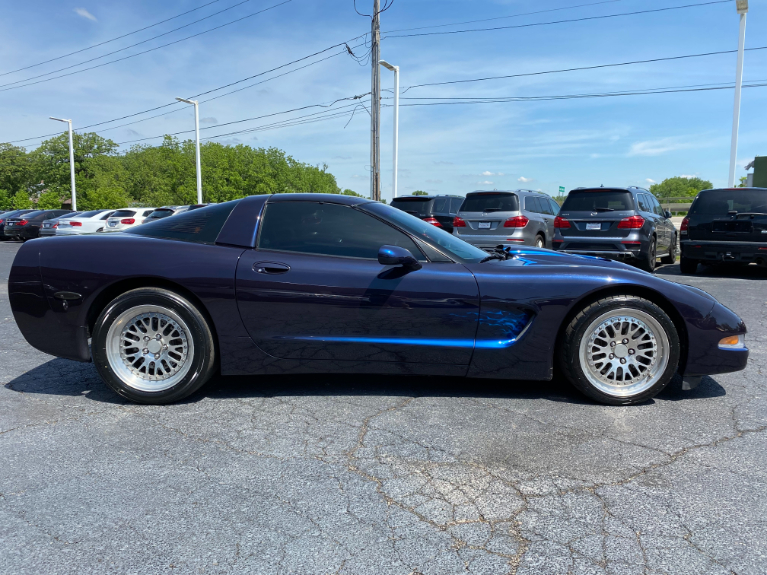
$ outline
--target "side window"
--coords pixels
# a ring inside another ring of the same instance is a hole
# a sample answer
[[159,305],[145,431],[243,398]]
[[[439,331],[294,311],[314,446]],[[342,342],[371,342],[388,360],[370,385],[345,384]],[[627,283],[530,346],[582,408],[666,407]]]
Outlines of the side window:
[[553,215],[551,209],[548,199],[543,197],[539,197],[538,200],[541,209],[541,213],[549,215]]
[[649,196],[651,201],[653,205],[654,211],[657,215],[661,216],[665,216],[663,208],[660,205],[654,196]]
[[258,242],[258,249],[377,260],[379,248],[383,245],[394,245],[408,249],[419,261],[426,261],[425,257],[410,237],[369,215],[347,206],[301,201],[285,201],[267,204]]
[[560,206],[557,202],[552,199],[553,200],[549,200],[549,202],[551,206],[553,215],[558,215],[558,214],[560,210]]
[[463,202],[463,198],[451,198],[451,213],[457,213],[460,209],[461,206]]
[[637,200],[640,211],[649,212],[653,211],[649,207],[647,198],[645,194],[637,194]]
[[525,199],[525,210],[536,213],[540,213],[541,209],[537,197],[527,196]]

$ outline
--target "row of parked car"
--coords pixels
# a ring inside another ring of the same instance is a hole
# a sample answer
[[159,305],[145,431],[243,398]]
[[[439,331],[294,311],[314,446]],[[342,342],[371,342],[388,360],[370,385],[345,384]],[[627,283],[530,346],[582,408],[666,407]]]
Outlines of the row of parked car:
[[680,266],[683,273],[694,273],[699,264],[727,263],[767,265],[767,189],[743,188],[708,190],[700,192],[693,202],[678,231],[671,221],[671,216],[648,190],[636,187],[618,188],[574,188],[560,207],[548,194],[529,190],[499,191],[475,191],[465,196],[406,196],[395,199],[391,204],[480,248],[490,251],[498,247],[529,245],[569,253],[595,256],[624,261],[651,272],[655,269],[659,258],[662,263],[675,263],[681,246]]
[[114,210],[105,209],[77,212],[70,210],[35,210],[29,209],[6,212],[0,212],[0,239],[19,239],[24,241],[38,237],[88,234],[89,233],[104,233],[120,231],[139,225],[205,206],[209,204],[193,204],[195,205],[176,206],[129,208]]

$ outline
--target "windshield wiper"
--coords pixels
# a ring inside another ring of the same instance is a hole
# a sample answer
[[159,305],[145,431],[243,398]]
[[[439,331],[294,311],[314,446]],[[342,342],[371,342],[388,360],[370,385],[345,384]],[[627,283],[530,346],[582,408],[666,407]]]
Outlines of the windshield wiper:
[[501,208],[488,208],[482,211],[485,213],[501,211]]
[[496,260],[500,260],[504,261],[509,259],[515,257],[510,251],[510,247],[504,247],[503,245],[499,245],[486,257],[481,260],[480,263],[485,263],[489,261]]

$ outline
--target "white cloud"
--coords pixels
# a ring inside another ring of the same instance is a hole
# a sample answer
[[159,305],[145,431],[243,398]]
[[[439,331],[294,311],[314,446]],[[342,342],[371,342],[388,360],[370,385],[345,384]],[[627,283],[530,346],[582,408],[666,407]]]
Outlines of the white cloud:
[[518,181],[522,183],[527,183],[533,181],[533,178],[527,178],[523,176],[522,175],[519,179],[518,177]]
[[656,181],[650,178],[647,178],[646,181],[647,183],[654,184],[656,183]]
[[216,118],[214,117],[206,117],[200,119],[200,123],[207,124],[217,124],[218,122]]
[[84,8],[75,8],[74,11],[76,13],[80,16],[95,22],[96,21],[97,21],[96,17],[92,15],[89,11]]
[[491,185],[495,182],[489,181],[481,181],[476,183],[483,185]]
[[639,142],[632,144],[628,156],[657,156],[666,154],[671,152],[688,149],[700,146],[691,142],[676,138],[671,137],[667,138]]
[[689,179],[693,179],[697,177],[696,175],[681,175],[678,177]]
[[505,174],[500,172],[496,173],[490,172],[491,171],[486,171],[479,174],[482,176],[504,176]]

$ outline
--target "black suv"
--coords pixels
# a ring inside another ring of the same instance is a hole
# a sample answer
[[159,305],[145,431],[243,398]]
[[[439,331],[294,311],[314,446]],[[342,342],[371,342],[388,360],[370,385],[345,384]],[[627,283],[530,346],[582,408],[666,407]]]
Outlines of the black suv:
[[452,234],[453,232],[453,221],[464,200],[463,196],[437,195],[435,196],[426,195],[422,196],[404,196],[395,198],[390,205],[411,214],[435,226],[439,227]]
[[697,195],[690,208],[688,216],[684,218],[680,231],[682,252],[680,264],[682,273],[690,274],[695,272],[699,263],[727,263],[767,265],[767,188],[737,188],[729,189],[704,190]]
[[671,214],[662,208],[652,193],[647,190],[635,187],[621,188],[601,188],[576,188],[569,193],[554,223],[555,233],[553,244],[555,250],[571,253],[599,256],[634,263],[644,271],[654,272],[659,255],[663,263],[675,263],[677,251],[677,232],[671,221]]

